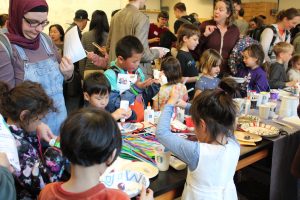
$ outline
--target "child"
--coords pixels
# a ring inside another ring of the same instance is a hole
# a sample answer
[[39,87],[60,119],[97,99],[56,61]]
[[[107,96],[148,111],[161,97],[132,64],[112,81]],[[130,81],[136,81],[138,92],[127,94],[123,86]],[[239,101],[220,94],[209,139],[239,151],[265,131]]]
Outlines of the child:
[[[87,106],[90,106],[95,107],[101,109],[105,109],[108,103],[111,90],[110,84],[106,78],[103,74],[99,72],[95,72],[95,73],[90,74],[84,79],[83,86],[83,91],[84,99],[86,102]],[[134,120],[136,116],[132,116],[132,112],[130,108],[127,111],[122,108],[119,108],[113,112],[112,115],[115,120],[126,119],[130,118],[130,119]]]
[[155,97],[153,99],[153,109],[157,111],[158,110],[163,110],[164,105],[165,105],[169,98],[170,93],[173,86],[176,85],[180,88],[179,90],[181,99],[185,100],[186,101],[188,99],[186,86],[184,84],[180,83],[182,78],[180,65],[179,61],[175,58],[170,56],[163,60],[161,64],[161,68],[162,72],[166,77],[168,82],[167,84],[161,86],[159,91]]
[[220,71],[220,66],[222,62],[222,58],[221,56],[216,50],[212,49],[207,49],[202,55],[200,61],[200,68],[202,72],[200,79],[196,82],[195,86],[195,90],[196,89],[194,98],[198,95],[203,91],[207,89],[214,89],[218,86],[220,79],[218,78],[217,77]]
[[[116,60],[111,62],[111,66],[110,69],[106,70],[104,74],[110,83],[111,87],[111,91],[109,97],[109,101],[107,107],[108,112],[113,112],[120,107],[120,100],[128,100],[130,105],[134,103],[134,109],[132,106],[133,112],[137,113],[137,121],[141,121],[143,118],[144,108],[144,104],[142,98],[142,94],[147,87],[154,83],[154,79],[150,78],[146,80],[144,75],[142,71],[139,67],[143,52],[143,46],[139,40],[139,39],[134,36],[125,36],[117,43],[116,48]],[[150,99],[152,99],[153,95]]]
[[267,76],[267,72],[263,69],[262,65],[264,60],[264,53],[262,48],[261,45],[257,44],[253,44],[248,47],[247,46],[243,52],[243,60],[245,64],[246,68],[242,68],[237,74],[237,77],[241,77],[245,79],[247,84],[245,90],[254,90],[258,92],[267,91],[269,91],[269,86]]
[[182,197],[183,200],[203,198],[207,200],[212,199],[221,199],[232,200],[237,199],[236,189],[233,180],[240,153],[240,147],[233,134],[236,115],[236,106],[233,101],[231,96],[224,90],[225,88],[204,91],[194,99],[190,110],[195,127],[195,133],[198,141],[190,141],[179,137],[173,134],[170,130],[170,120],[174,109],[174,105],[178,103],[179,97],[176,86],[174,86],[170,98],[165,106],[158,123],[156,134],[158,141],[162,144],[180,159],[184,161],[188,166],[188,173],[184,190]]
[[[122,144],[121,134],[117,124],[110,114],[102,110],[94,108],[83,108],[71,114],[66,120],[62,126],[61,131],[61,150],[71,163],[71,178],[66,182],[58,182],[47,185],[44,190],[40,193],[39,198],[40,200],[61,199],[99,199],[107,200],[120,199],[125,200],[130,199],[125,193],[120,190],[106,188],[103,183],[99,182],[99,178],[105,171],[116,159],[120,153]],[[144,190],[141,199],[150,199],[154,196],[150,189],[147,195]]]
[[7,85],[3,83],[0,83],[0,113],[7,118],[7,123],[9,124],[9,128],[16,141],[21,171],[15,171],[13,174],[16,180],[17,199],[36,198],[40,191],[46,183],[54,182],[62,179],[62,177],[64,170],[65,159],[61,156],[61,152],[51,147],[44,152],[41,152],[41,147],[39,139],[34,131],[41,122],[41,119],[50,111],[56,111],[53,105],[53,100],[47,96],[47,95],[40,84],[29,81],[25,81],[9,91]]
[[285,87],[291,87],[296,85],[297,81],[289,81],[288,83],[288,78],[285,69],[284,65],[288,63],[292,55],[294,49],[292,45],[288,43],[284,42],[279,42],[274,46],[273,50],[276,56],[276,62],[271,64],[270,68],[269,81],[270,87],[273,89],[281,89]]
[[[184,82],[185,83],[188,90],[194,87],[199,75],[198,70],[196,66],[196,63],[190,51],[195,49],[199,42],[199,37],[200,33],[198,28],[191,24],[186,24],[186,23],[181,25],[178,31],[177,35],[177,45],[178,53],[176,58],[178,59],[181,65],[181,69]],[[192,99],[194,95],[194,91],[192,91],[188,94],[190,99]]]
[[288,76],[288,80],[291,81],[295,81],[300,82],[300,55],[298,54],[296,55],[294,55],[290,61],[291,66],[287,73]]

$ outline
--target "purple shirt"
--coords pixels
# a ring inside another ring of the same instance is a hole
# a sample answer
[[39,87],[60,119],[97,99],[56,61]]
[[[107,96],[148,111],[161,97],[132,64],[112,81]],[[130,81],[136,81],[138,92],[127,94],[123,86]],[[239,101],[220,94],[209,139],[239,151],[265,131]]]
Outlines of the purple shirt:
[[270,87],[269,86],[266,72],[264,71],[262,67],[258,67],[254,69],[253,70],[247,67],[246,67],[242,69],[241,69],[237,75],[239,77],[244,77],[248,76],[247,79],[249,79],[248,88],[250,90],[255,90],[258,92],[265,91],[269,91]]

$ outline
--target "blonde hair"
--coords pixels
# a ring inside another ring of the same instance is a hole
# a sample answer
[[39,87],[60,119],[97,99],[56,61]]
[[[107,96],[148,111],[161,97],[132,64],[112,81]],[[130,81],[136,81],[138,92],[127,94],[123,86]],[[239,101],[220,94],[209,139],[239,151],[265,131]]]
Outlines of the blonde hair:
[[295,50],[294,49],[293,45],[289,44],[291,43],[284,42],[280,42],[278,43],[274,46],[273,50],[276,56],[277,56],[281,53],[285,53],[291,51]]
[[195,26],[191,24],[189,24],[185,23],[181,25],[177,33],[177,49],[180,50],[183,45],[184,41],[183,42],[183,37],[186,36],[188,38],[193,37],[191,36],[198,35],[196,36],[200,37],[200,33],[199,29]]
[[222,61],[222,57],[216,50],[212,49],[206,49],[208,50],[204,51],[200,59],[200,63],[199,68],[200,66],[200,71],[204,74],[209,74],[211,72],[212,68],[216,66],[220,63],[221,65]]

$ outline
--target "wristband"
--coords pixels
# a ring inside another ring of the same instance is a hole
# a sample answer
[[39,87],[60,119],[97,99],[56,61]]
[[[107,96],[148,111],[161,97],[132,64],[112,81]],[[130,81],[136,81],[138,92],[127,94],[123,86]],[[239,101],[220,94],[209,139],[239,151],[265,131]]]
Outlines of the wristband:
[[131,92],[136,96],[140,95],[139,94],[133,87],[130,87]]

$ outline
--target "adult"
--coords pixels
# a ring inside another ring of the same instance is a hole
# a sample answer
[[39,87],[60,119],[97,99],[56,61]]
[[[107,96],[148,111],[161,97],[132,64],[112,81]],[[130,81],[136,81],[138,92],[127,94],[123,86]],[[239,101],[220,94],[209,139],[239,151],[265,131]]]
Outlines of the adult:
[[[95,10],[92,15],[91,22],[90,21],[89,31],[83,34],[82,37],[81,41],[84,49],[89,52],[94,52],[94,53],[105,57],[105,53],[101,53],[98,48],[93,45],[95,42],[98,46],[103,47],[101,46],[106,46],[109,29],[109,25],[106,13],[104,11],[100,10]],[[108,57],[102,59],[103,61],[100,66],[102,68],[99,68],[99,66],[94,65],[90,59],[86,58],[82,59],[79,63],[79,67],[80,73],[82,77],[85,77],[84,73],[92,72],[95,70],[105,69],[107,66]]]
[[161,46],[160,45],[160,38],[161,34],[167,31],[168,30],[167,25],[169,19],[169,15],[168,12],[164,11],[161,11],[158,15],[156,23],[151,23],[149,29],[148,37],[149,47]]
[[223,59],[222,65],[220,67],[220,77],[229,73],[230,73],[230,69],[229,69],[227,61],[232,50],[235,45],[239,39],[239,31],[237,27],[233,23],[234,20],[233,15],[233,7],[231,1],[225,0],[218,0],[215,4],[213,19],[201,23],[200,30],[202,34],[199,40],[199,44],[197,48],[197,52],[200,56],[206,49],[214,49],[220,53]]
[[8,14],[1,14],[0,17],[0,33],[6,33],[7,31],[8,18]]
[[293,45],[295,50],[295,54],[300,54],[300,30],[299,32],[295,34],[293,41]]
[[276,24],[272,24],[272,25],[265,28],[261,35],[260,42],[263,48],[265,55],[265,60],[270,62],[274,62],[276,59],[274,52],[272,50],[274,45],[280,42],[286,42],[290,43],[291,36],[290,35],[290,30],[297,25],[300,21],[300,11],[294,8],[288,8],[290,9],[280,11],[277,16],[277,20]]
[[82,35],[82,31],[84,30],[86,26],[88,21],[89,21],[88,16],[88,14],[86,10],[80,9],[75,12],[75,18],[74,16],[73,22],[67,30],[66,32],[74,26],[77,26],[78,30],[79,37],[81,40]]
[[174,24],[174,33],[177,34],[177,32],[181,25],[185,23],[192,24],[193,24],[197,21],[192,16],[188,15],[186,11],[186,7],[184,3],[180,2],[177,3],[173,6],[175,16],[177,19]]
[[[72,77],[74,67],[71,60],[66,57],[61,58],[58,53],[55,46],[47,35],[42,33],[43,29],[50,23],[47,19],[48,15],[48,6],[45,0],[25,0],[21,1],[17,0],[11,0],[9,6],[9,19],[7,36],[11,45],[12,51],[11,56],[4,47],[0,44],[0,79],[8,84],[12,88],[25,80],[29,80],[40,83],[48,95],[53,99],[57,112],[48,113],[43,120],[43,123],[38,128],[37,132],[41,132],[43,136],[52,136],[51,129],[54,134],[58,135],[60,125],[67,116],[64,98],[63,95],[63,80],[70,80]],[[45,124],[49,126],[48,128]]]
[[149,28],[150,24],[149,19],[146,15],[139,10],[140,9],[144,8],[145,0],[129,0],[129,4],[126,5],[126,7],[116,13],[112,19],[107,44],[107,49],[109,53],[109,61],[112,61],[116,59],[115,49],[118,41],[125,36],[129,35],[133,35],[137,37],[142,43],[144,48],[144,52],[141,60],[140,67],[143,71],[146,78],[153,76],[153,72],[151,62],[152,61],[157,58],[163,57],[165,54],[163,50],[156,50],[158,49],[151,50],[149,49],[148,40],[148,36]]
[[63,54],[64,36],[65,34],[64,35],[64,30],[62,26],[58,24],[54,24],[49,27],[49,35],[53,42],[57,48],[60,55],[62,56]]
[[250,18],[249,25],[249,29],[248,34],[249,36],[257,41],[260,41],[260,36],[265,27],[265,25],[263,19],[261,17],[257,16],[258,17],[255,17],[251,19]]
[[248,22],[244,19],[244,10],[242,7],[238,12],[237,18],[235,19],[234,23],[238,28],[240,32],[240,36],[241,38],[246,35],[247,35],[248,30],[249,26]]

